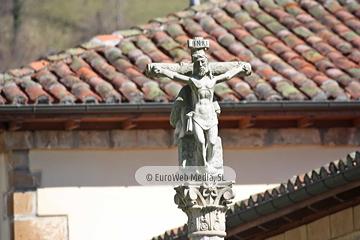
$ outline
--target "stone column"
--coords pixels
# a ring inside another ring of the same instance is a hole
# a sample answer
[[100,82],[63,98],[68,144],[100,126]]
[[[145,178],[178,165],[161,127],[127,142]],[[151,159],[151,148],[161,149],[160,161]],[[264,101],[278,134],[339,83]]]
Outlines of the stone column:
[[175,199],[174,199],[179,208],[183,210],[188,215],[188,236],[190,240],[222,240],[226,235],[225,214],[232,199],[234,198],[235,194],[232,188],[233,182],[187,182],[175,188],[176,192]]

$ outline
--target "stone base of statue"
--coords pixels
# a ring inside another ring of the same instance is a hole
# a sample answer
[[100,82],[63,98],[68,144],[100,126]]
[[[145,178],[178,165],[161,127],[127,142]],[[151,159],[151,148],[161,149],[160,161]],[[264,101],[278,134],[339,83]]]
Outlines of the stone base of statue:
[[[197,148],[197,144],[195,140],[194,135],[186,135],[178,140],[178,159],[179,165],[185,168],[191,166],[204,166],[204,163],[202,162],[200,154]],[[214,155],[210,161],[208,161],[208,165],[217,170],[221,171],[223,164],[222,143],[220,137],[217,137],[217,141],[215,145]],[[221,172],[216,172],[216,174],[221,174]]]
[[228,208],[227,204],[230,204],[235,195],[232,186],[234,182],[232,181],[226,181],[218,182],[214,181],[212,182],[187,182],[175,188],[176,192],[175,199],[174,199],[179,208],[183,210],[188,215],[188,238],[191,240],[203,240],[207,239],[212,240],[218,240],[223,239],[226,235],[225,215]]

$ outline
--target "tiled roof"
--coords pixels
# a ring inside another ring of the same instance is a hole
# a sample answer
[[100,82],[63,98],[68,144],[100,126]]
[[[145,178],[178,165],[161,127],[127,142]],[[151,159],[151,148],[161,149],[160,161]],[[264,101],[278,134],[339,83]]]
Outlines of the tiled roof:
[[[360,152],[349,153],[346,158],[331,162],[321,168],[315,169],[305,174],[294,176],[285,183],[277,187],[252,196],[231,206],[227,213],[226,220],[227,232],[237,226],[292,205],[296,204],[311,197],[338,187],[341,187],[347,183],[360,179]],[[303,213],[294,214],[290,212],[287,217],[288,221],[283,222],[279,224],[265,224],[256,231],[244,231],[242,236],[238,235],[235,239],[251,239],[261,233],[278,228],[284,224],[298,220],[307,215],[325,210],[332,206],[352,200],[360,196],[359,187],[359,183],[356,188],[352,193],[340,194],[337,196],[337,200],[331,199],[329,203],[327,200],[320,203],[317,203],[312,206],[313,212],[307,212],[300,209]],[[152,239],[154,240],[174,240],[187,239],[187,224],[179,228],[167,231],[162,235]],[[258,221],[257,226],[261,225]],[[279,214],[277,217],[282,218]]]
[[153,19],[147,24],[115,32],[110,35],[100,35],[81,45],[32,63],[18,69],[12,69],[0,74],[0,104],[31,104],[114,103],[129,102],[133,103],[154,102],[166,102],[174,100],[182,85],[166,78],[153,80],[144,75],[146,64],[154,62],[191,62],[190,53],[185,42],[190,38],[200,36],[210,40],[210,48],[208,55],[210,61],[247,61],[251,63],[254,72],[251,76],[243,78],[236,77],[225,83],[219,84],[215,90],[218,100],[236,102],[242,100],[250,101],[263,100],[267,101],[286,100],[333,100],[344,101],[360,99],[360,5],[357,1],[347,0],[257,0],[243,0],[241,1],[227,1],[218,5],[207,3],[192,7],[182,12],[172,13],[165,17]]

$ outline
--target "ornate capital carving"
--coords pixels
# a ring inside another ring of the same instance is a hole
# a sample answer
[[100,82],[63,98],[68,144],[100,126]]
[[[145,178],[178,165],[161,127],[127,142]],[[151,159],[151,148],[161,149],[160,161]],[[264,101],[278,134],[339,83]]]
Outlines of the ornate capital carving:
[[189,182],[175,188],[176,192],[175,199],[174,199],[179,208],[183,210],[188,215],[188,229],[189,233],[188,235],[189,239],[204,236],[215,236],[222,237],[226,236],[225,227],[225,214],[228,207],[235,195],[235,194],[232,188],[233,182]]

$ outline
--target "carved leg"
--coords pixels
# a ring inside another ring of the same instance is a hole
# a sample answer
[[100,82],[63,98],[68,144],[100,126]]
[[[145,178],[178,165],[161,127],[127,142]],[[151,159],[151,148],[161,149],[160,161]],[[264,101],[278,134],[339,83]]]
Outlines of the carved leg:
[[180,136],[180,134],[182,130],[182,121],[180,120],[178,120],[176,124],[176,127],[174,133],[174,146],[177,146],[178,144],[178,140],[180,137],[184,137],[182,136]]
[[181,115],[180,113],[181,118],[181,122],[182,126],[179,137],[182,138],[185,134],[187,126],[187,122],[188,118],[187,120],[186,115],[187,114],[191,111],[191,108],[186,107],[182,107],[184,108],[181,108]]
[[215,145],[217,140],[218,134],[218,129],[217,125],[215,125],[207,131],[207,162],[211,162],[213,155],[214,157],[215,151]]
[[204,166],[206,166],[207,162],[206,161],[206,141],[204,131],[200,126],[199,124],[194,121],[194,133],[196,141],[198,145],[198,150],[200,154],[199,155],[201,154]]

